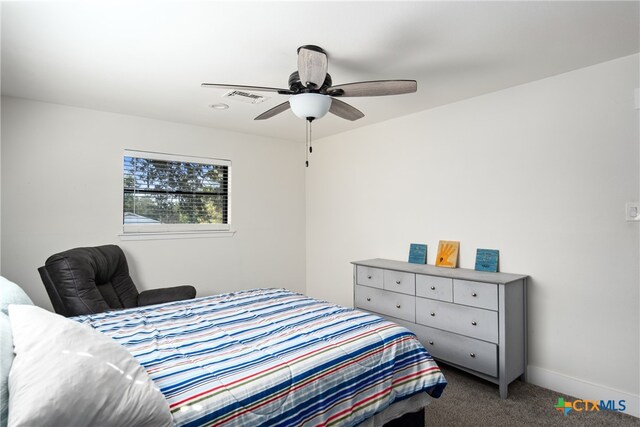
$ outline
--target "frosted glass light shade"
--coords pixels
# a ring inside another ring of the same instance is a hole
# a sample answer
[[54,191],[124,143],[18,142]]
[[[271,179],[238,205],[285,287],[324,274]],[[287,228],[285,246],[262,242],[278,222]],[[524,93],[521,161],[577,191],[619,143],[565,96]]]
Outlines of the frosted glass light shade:
[[316,93],[301,93],[303,94],[292,95],[289,100],[289,102],[291,109],[296,116],[303,119],[311,118],[318,119],[324,116],[328,112],[331,105],[331,100],[330,96]]

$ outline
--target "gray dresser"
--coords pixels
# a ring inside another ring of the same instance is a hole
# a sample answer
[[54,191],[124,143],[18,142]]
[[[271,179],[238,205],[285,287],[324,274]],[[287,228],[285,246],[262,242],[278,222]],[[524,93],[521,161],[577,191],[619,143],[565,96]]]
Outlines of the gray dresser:
[[527,351],[526,328],[526,275],[483,272],[466,269],[451,269],[383,259],[373,259],[354,262],[354,299],[356,308],[376,313],[413,331],[422,343],[435,358],[499,385],[500,395],[504,400],[507,396],[509,383],[519,377],[526,381]]

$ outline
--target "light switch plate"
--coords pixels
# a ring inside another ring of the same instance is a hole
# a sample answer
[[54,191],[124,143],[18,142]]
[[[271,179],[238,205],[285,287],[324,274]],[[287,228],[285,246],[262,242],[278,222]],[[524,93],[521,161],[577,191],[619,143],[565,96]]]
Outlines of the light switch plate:
[[638,202],[629,202],[625,204],[626,220],[628,221],[640,221],[640,203]]

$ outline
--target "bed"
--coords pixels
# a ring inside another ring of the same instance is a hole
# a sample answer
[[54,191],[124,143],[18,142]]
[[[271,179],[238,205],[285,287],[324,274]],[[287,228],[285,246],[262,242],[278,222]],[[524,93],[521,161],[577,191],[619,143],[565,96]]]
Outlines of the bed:
[[381,425],[392,418],[421,409],[431,397],[438,398],[447,383],[435,362],[411,332],[374,315],[323,302],[283,289],[256,289],[152,306],[77,317],[72,319],[110,337],[126,349],[144,369],[166,400],[175,426],[226,426],[359,425]]

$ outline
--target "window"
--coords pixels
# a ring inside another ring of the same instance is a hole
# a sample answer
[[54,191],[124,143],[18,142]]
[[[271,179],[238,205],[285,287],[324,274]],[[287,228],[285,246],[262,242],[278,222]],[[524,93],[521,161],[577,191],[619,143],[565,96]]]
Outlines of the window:
[[123,170],[123,233],[169,232],[230,231],[230,188],[231,162],[227,160],[197,157],[188,157],[157,153],[133,151],[126,150],[124,155]]

